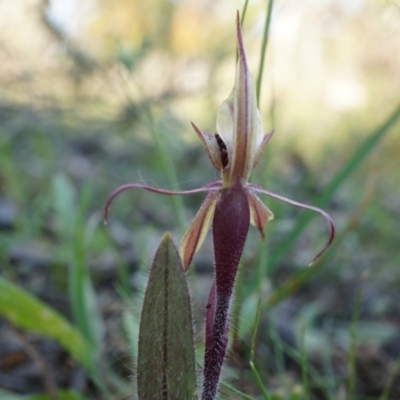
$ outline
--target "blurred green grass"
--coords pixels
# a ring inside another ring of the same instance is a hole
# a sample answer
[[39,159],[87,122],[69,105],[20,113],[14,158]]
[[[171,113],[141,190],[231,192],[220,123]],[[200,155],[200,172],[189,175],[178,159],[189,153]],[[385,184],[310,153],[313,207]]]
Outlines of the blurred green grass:
[[[93,26],[79,40],[51,37],[52,26],[33,25],[40,44],[28,49],[21,38],[21,48],[34,52],[51,45],[64,52],[59,61],[45,52],[43,65],[19,58],[17,49],[0,71],[2,86],[0,94],[0,201],[5,221],[0,230],[0,272],[2,277],[54,306],[54,293],[67,300],[67,315],[91,347],[93,357],[102,367],[90,373],[99,388],[86,391],[87,398],[111,398],[130,391],[129,376],[120,377],[114,367],[120,353],[112,351],[116,342],[126,350],[135,339],[138,312],[131,304],[139,304],[147,269],[159,238],[166,229],[171,230],[177,239],[202,200],[201,196],[176,201],[143,193],[124,194],[113,206],[108,229],[102,226],[102,207],[109,192],[120,184],[137,180],[172,189],[191,188],[215,179],[216,174],[190,129],[190,120],[213,131],[217,108],[231,88],[234,65],[233,7],[221,7],[232,12],[232,18],[223,18],[217,8],[200,9],[185,2],[163,14],[161,5],[156,17],[164,22],[158,31],[138,31],[131,40],[123,29],[108,43],[106,34],[112,23],[103,18],[108,6],[101,9]],[[360,74],[370,100],[353,109],[339,109],[322,102],[321,95],[309,81],[310,92],[302,92],[308,83],[295,58],[289,75],[276,76],[276,70],[287,57],[305,57],[313,68],[319,65],[312,52],[299,56],[280,47],[288,38],[281,36],[279,25],[296,15],[296,5],[277,1],[270,37],[271,54],[267,56],[261,107],[265,128],[277,130],[265,157],[256,170],[252,181],[267,184],[271,190],[327,209],[335,219],[338,235],[331,251],[312,268],[304,267],[325,238],[325,229],[305,211],[300,214],[286,206],[271,202],[276,218],[267,229],[267,241],[262,244],[255,234],[250,237],[243,266],[236,348],[245,345],[243,360],[229,373],[235,385],[252,398],[259,398],[255,377],[248,368],[250,341],[259,297],[262,301],[261,319],[268,314],[266,325],[258,335],[254,358],[259,374],[274,398],[295,398],[298,385],[309,383],[313,398],[334,399],[347,387],[346,374],[336,372],[335,356],[350,349],[350,327],[355,304],[352,288],[357,286],[363,271],[370,272],[358,315],[370,339],[355,346],[382,347],[399,339],[397,294],[399,285],[398,218],[400,210],[398,169],[400,116],[398,101],[400,86],[393,52],[398,43],[375,32],[387,21],[389,33],[395,31],[396,10],[390,5],[365,5],[358,11],[309,5],[298,24],[302,36],[313,32],[328,18],[335,32],[322,37],[327,54],[324,63],[333,69],[337,62],[337,44],[344,44],[348,55],[332,74],[337,75],[348,66],[352,48],[355,56],[360,38],[370,37],[370,50],[362,60],[365,64],[350,63]],[[263,34],[257,28],[266,4],[249,5],[244,34],[254,71]],[[113,302],[121,302],[125,330],[113,328],[109,308]],[[282,338],[280,320],[290,325],[301,345],[296,348]],[[293,379],[284,360],[290,354],[304,374]],[[199,35],[196,49],[191,41],[182,39],[192,20],[191,35]],[[324,367],[316,366],[315,351],[327,350]],[[32,73],[32,79],[21,80],[11,72],[13,64],[18,72]],[[4,317],[15,311],[15,305],[3,301]],[[30,22],[44,11],[36,8],[26,15]],[[281,310],[285,307],[295,307],[290,317]],[[122,11],[128,5],[121,0],[115,7]],[[296,320],[308,329],[301,331],[294,325]],[[221,35],[211,37],[220,22]],[[379,398],[380,394],[369,396],[359,393],[359,398]],[[361,380],[355,366],[351,378]],[[202,254],[212,264],[209,249]],[[17,328],[27,327],[8,317]],[[305,28],[308,20],[314,21],[312,28]],[[325,294],[329,293],[332,304],[327,304]],[[198,25],[197,18],[210,24]],[[311,45],[316,39],[305,36]],[[7,51],[7,41],[0,50]]]

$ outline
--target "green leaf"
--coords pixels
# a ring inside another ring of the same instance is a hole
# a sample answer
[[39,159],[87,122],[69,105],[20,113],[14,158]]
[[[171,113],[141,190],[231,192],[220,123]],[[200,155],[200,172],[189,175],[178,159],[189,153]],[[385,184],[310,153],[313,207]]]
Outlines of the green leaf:
[[18,287],[12,283],[0,277],[0,315],[8,319],[14,325],[20,328],[29,330],[36,333],[52,338],[67,350],[77,361],[89,371],[92,370],[91,348],[82,335],[68,320],[56,311],[26,291]]
[[74,321],[84,335],[98,352],[101,350],[104,334],[104,325],[97,307],[97,301],[96,296],[89,273],[86,266],[86,250],[88,237],[91,232],[85,230],[85,216],[90,194],[90,187],[86,186],[80,194],[79,199],[74,187],[64,174],[56,174],[53,179],[53,197],[56,210],[56,219],[58,228],[62,234],[64,257],[68,260],[69,268],[69,292],[73,313]]
[[[43,394],[23,395],[19,395],[11,393],[11,392],[0,389],[0,398],[6,400],[53,400],[52,396],[48,394]],[[86,400],[86,397],[72,391],[68,391],[62,390],[57,393],[57,399],[62,400]]]
[[75,207],[76,201],[76,194],[74,188],[71,183],[64,174],[56,174],[53,178],[53,193],[54,205],[56,212],[58,227],[64,237],[69,239],[73,237],[77,214]]
[[168,232],[164,237],[157,251],[152,265],[144,299],[139,334],[138,365],[138,395],[140,400],[157,399],[183,399],[188,400],[197,399],[195,359],[192,320],[190,298],[186,280],[178,252]]

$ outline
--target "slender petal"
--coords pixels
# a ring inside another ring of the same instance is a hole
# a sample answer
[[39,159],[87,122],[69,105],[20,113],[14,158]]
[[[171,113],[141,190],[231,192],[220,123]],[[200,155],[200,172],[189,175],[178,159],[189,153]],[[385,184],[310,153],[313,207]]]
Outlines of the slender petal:
[[279,195],[274,193],[267,190],[262,187],[255,184],[247,184],[246,187],[247,190],[252,190],[258,193],[261,193],[266,195],[277,200],[299,207],[317,212],[324,216],[328,222],[330,226],[330,235],[325,245],[322,249],[314,258],[309,265],[309,266],[316,262],[319,257],[328,249],[332,242],[335,236],[335,229],[333,221],[329,214],[317,207],[312,206],[295,201]]
[[253,168],[256,166],[260,158],[264,151],[266,146],[269,142],[274,133],[274,130],[270,132],[266,134],[265,134],[259,147],[256,154],[255,153]]
[[[233,142],[234,120],[234,111],[233,98],[235,90],[234,88],[229,96],[221,105],[218,112],[217,116],[217,120],[216,124],[218,133],[226,145],[229,156],[229,160],[231,160],[233,150]],[[223,178],[224,182],[229,179],[229,170],[231,166],[231,162],[223,173]]]
[[195,131],[202,142],[212,163],[217,170],[222,170],[223,168],[222,164],[221,159],[220,149],[216,140],[215,136],[201,131],[192,121],[191,123]]
[[208,232],[213,219],[215,208],[218,201],[222,193],[213,191],[208,194],[206,198],[191,224],[182,238],[179,250],[184,270],[187,270],[192,260],[194,255],[200,248]]
[[103,218],[105,223],[107,222],[108,210],[111,204],[116,197],[123,192],[128,190],[135,189],[142,189],[156,193],[166,195],[187,195],[204,192],[219,192],[222,188],[222,182],[213,182],[207,185],[196,189],[183,191],[173,191],[157,188],[142,184],[136,183],[132,183],[123,185],[119,187],[112,192],[107,199],[106,203],[103,210]]
[[264,238],[264,228],[267,222],[273,219],[274,215],[270,209],[261,201],[255,193],[248,191],[247,194],[250,210],[250,221],[252,225],[256,227],[260,232],[263,240]]

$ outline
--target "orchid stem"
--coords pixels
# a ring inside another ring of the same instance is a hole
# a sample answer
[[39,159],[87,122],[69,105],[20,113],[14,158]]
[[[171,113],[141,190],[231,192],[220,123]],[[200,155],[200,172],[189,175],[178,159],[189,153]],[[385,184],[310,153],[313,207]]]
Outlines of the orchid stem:
[[213,331],[212,344],[211,348],[206,349],[204,368],[204,386],[202,396],[202,400],[214,400],[216,397],[220,375],[227,345],[229,310],[230,298],[228,297],[217,295],[217,303],[216,307]]
[[261,55],[258,74],[257,79],[256,88],[256,92],[257,104],[259,105],[260,101],[261,87],[263,77],[263,73],[266,53],[268,43],[270,27],[272,13],[273,5],[273,0],[269,0],[268,5],[265,25],[261,50]]

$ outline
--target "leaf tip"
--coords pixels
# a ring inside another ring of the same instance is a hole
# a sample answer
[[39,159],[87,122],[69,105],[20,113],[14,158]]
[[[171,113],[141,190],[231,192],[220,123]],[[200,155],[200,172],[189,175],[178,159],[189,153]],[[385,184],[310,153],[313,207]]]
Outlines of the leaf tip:
[[162,243],[169,244],[169,243],[173,242],[172,236],[170,232],[168,230],[164,235],[162,239]]

